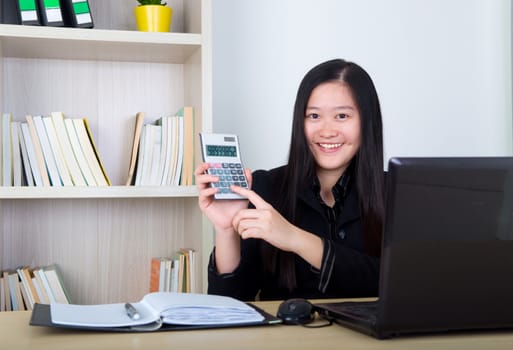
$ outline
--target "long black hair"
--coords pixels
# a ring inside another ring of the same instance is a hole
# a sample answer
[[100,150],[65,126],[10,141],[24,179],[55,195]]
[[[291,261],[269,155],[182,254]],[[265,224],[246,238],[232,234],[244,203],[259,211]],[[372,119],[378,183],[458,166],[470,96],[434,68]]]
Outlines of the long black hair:
[[[282,195],[276,209],[292,224],[297,224],[298,218],[297,204],[298,200],[298,194],[305,185],[312,184],[316,176],[316,162],[308,146],[305,134],[304,122],[307,103],[313,90],[319,85],[327,82],[338,81],[345,83],[350,89],[360,115],[361,139],[360,147],[353,160],[355,180],[360,201],[360,208],[362,219],[363,238],[366,250],[370,255],[379,256],[380,252],[384,217],[383,139],[382,132],[382,116],[378,96],[372,80],[366,71],[355,63],[339,59],[335,59],[321,63],[311,69],[304,77],[298,89],[294,109],[291,139],[288,162],[280,191]],[[292,290],[296,284],[294,258],[294,254],[281,251],[271,245],[265,245],[263,252],[267,270],[273,273],[280,273],[283,284]]]

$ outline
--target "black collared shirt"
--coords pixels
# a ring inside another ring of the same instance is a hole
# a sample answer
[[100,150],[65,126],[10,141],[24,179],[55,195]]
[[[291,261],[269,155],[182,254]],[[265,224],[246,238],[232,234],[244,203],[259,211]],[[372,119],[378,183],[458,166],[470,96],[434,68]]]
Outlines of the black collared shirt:
[[332,207],[326,204],[322,198],[320,193],[321,189],[319,182],[317,178],[314,179],[314,183],[312,189],[316,197],[324,211],[329,227],[329,239],[323,239],[323,257],[320,270],[319,286],[319,290],[324,292],[326,289],[332,277],[333,270],[335,265],[336,257],[333,241],[345,239],[346,233],[343,229],[338,230],[338,223],[344,207],[344,202],[347,196],[352,177],[352,167],[349,167],[347,171],[343,173],[335,185],[333,186],[332,191],[335,201],[334,205]]
[[[333,207],[328,206],[321,197],[320,192],[321,188],[319,182],[317,178],[315,178],[312,188],[316,197],[319,201],[322,207],[325,211],[326,216],[331,224],[336,224],[338,219],[342,212],[344,205],[344,199],[346,198],[351,181],[352,177],[352,172],[349,168],[339,179],[332,189],[332,193],[334,197],[335,201]],[[343,239],[345,237],[339,237]]]

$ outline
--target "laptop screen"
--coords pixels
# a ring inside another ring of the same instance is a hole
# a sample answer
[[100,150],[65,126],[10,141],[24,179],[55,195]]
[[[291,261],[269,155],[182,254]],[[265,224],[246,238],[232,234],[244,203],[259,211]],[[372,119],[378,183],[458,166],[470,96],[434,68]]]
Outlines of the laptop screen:
[[513,310],[513,157],[483,158],[392,158],[389,163],[389,186],[387,196],[387,210],[383,245],[380,281],[380,293],[378,326],[386,331],[423,331],[453,329],[486,328],[513,325],[513,314],[504,310]]

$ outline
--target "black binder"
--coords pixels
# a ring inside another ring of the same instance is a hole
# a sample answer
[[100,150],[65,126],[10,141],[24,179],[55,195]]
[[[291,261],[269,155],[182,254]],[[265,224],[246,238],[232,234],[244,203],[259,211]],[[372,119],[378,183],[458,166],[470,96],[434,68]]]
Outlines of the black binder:
[[38,0],[39,17],[40,15],[41,24],[47,26],[54,26],[59,27],[64,26],[64,22],[61,7],[59,0]]
[[2,0],[0,7],[0,22],[3,24],[12,24],[35,25],[41,25],[40,18],[37,6],[37,0]]
[[88,0],[60,0],[60,3],[63,15],[64,22],[67,27],[94,28],[94,25],[92,15],[89,4]]
[[235,328],[240,327],[249,327],[271,325],[281,324],[282,320],[268,313],[252,304],[248,303],[248,305],[252,307],[264,316],[264,320],[257,322],[253,322],[234,324],[219,324],[197,325],[183,325],[161,324],[155,327],[151,325],[147,326],[131,327],[104,327],[100,326],[96,327],[87,327],[67,325],[57,324],[53,323],[50,309],[50,305],[35,303],[32,311],[32,315],[29,324],[33,326],[64,328],[86,331],[117,332],[141,332],[164,331],[190,330],[195,329]]

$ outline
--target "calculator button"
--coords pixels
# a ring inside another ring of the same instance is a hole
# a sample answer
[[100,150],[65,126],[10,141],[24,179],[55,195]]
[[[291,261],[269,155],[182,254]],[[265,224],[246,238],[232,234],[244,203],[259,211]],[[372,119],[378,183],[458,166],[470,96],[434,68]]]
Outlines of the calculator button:
[[242,169],[242,165],[239,163],[211,163],[209,169],[207,169],[207,173],[213,175],[218,176],[219,181],[211,184],[213,187],[218,189],[218,194],[227,194],[232,193],[229,186],[233,185],[248,188],[248,185]]

